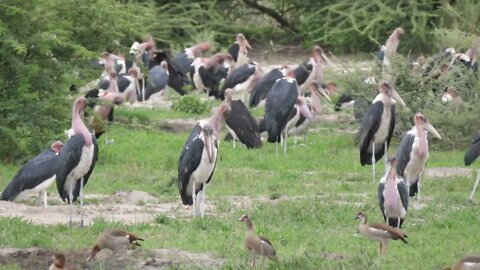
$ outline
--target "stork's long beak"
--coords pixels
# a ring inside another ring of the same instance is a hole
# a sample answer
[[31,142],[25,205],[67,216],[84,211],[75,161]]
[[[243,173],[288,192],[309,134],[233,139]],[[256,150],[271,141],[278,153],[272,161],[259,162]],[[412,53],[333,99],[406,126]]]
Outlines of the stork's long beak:
[[442,139],[440,135],[434,127],[428,122],[425,123],[425,128],[428,132],[432,133],[433,136],[439,139]]
[[327,56],[323,51],[322,49],[322,52],[320,54],[321,59],[324,61],[325,65],[330,66],[334,66],[334,64]]
[[249,49],[250,50],[252,50],[252,48],[250,44],[247,39],[244,39],[245,47]]
[[328,100],[330,103],[331,101],[331,100],[328,94],[325,89],[324,89],[321,87],[317,85],[314,85],[312,88],[312,89],[316,95],[320,97],[321,96]]
[[205,146],[207,151],[207,155],[208,157],[209,163],[213,163],[213,154],[214,156],[213,149],[212,134],[208,134],[210,133],[206,131],[204,131],[205,141]]
[[395,100],[405,107],[406,107],[406,105],[402,98],[400,96],[394,88],[393,87],[391,88],[392,98]]

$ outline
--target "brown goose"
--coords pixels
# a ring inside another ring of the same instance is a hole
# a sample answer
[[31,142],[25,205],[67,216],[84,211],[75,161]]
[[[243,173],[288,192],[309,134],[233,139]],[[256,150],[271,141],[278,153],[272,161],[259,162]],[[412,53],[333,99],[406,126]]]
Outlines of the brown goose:
[[89,256],[88,261],[93,260],[98,252],[103,249],[107,248],[113,251],[119,251],[126,250],[131,245],[138,246],[142,246],[136,241],[142,241],[145,239],[139,238],[135,235],[119,229],[110,229],[101,233],[98,237],[96,241],[96,245],[92,249]]
[[247,215],[243,215],[239,220],[245,222],[247,226],[245,237],[245,246],[250,252],[252,256],[252,266],[256,268],[256,257],[261,256],[268,257],[272,259],[277,260],[276,252],[272,244],[266,237],[262,236],[257,236],[253,229],[253,225],[251,219]]
[[76,268],[71,266],[67,266],[66,263],[66,256],[62,253],[56,253],[52,258],[50,262],[51,264],[49,268],[49,270],[75,270],[79,268]]
[[447,267],[446,267],[442,270],[479,270],[480,268],[480,255],[472,255],[462,258],[453,268]]
[[359,229],[360,233],[369,239],[374,240],[379,242],[379,253],[386,253],[388,245],[388,240],[392,239],[397,240],[399,239],[406,244],[408,243],[406,240],[407,236],[399,229],[393,228],[392,226],[385,224],[367,224],[367,216],[364,212],[359,212],[356,217],[356,219],[360,219],[361,221],[359,225]]

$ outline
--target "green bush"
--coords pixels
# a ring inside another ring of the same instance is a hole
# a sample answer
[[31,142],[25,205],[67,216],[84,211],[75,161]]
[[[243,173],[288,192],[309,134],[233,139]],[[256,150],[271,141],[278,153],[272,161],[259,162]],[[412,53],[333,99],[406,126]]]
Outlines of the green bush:
[[178,101],[174,102],[173,106],[173,110],[180,111],[192,114],[201,114],[206,111],[208,106],[207,106],[206,102],[202,102],[198,96],[194,95],[185,95],[187,96],[182,96]]

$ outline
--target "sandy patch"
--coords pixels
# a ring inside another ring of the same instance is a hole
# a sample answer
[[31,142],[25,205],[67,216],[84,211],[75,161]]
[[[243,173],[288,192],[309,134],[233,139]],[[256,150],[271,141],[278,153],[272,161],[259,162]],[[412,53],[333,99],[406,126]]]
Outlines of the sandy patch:
[[[98,218],[113,222],[121,222],[126,224],[130,224],[144,222],[148,223],[154,220],[156,215],[165,215],[173,218],[184,217],[188,217],[192,215],[190,208],[182,205],[180,201],[171,203],[159,202],[158,198],[146,192],[140,191],[119,191],[112,195],[86,194],[84,208],[84,221],[87,226]],[[66,203],[60,201],[57,196],[50,196],[49,201],[50,205],[46,207],[40,206],[34,206],[22,203],[0,201],[0,217],[19,217],[37,224],[51,225],[58,224],[67,224],[69,207]],[[80,209],[78,204],[74,204],[73,223],[80,223]],[[206,200],[206,214],[213,212],[213,206]]]
[[424,176],[428,178],[444,178],[463,177],[468,177],[472,176],[473,169],[458,167],[438,167],[436,168],[426,168],[424,172]]
[[[145,250],[139,249],[131,251],[127,251],[127,253],[113,253],[108,250],[102,250],[97,256],[96,260],[89,262],[86,261],[89,250],[84,248],[84,250],[68,251],[64,252],[67,258],[67,264],[81,269],[168,269],[180,267],[196,267],[202,269],[213,269],[220,268],[223,264],[225,260],[220,258],[213,258],[210,254],[202,253],[193,253],[177,249],[163,249]],[[36,248],[19,249],[8,248],[4,249],[0,249],[0,265],[15,264],[26,270],[48,269],[49,261],[53,256],[55,252],[51,250]]]

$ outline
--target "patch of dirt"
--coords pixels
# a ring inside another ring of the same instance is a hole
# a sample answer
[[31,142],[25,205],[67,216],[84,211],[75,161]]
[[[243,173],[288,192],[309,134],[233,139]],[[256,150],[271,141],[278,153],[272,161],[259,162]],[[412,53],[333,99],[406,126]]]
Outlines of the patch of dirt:
[[348,256],[344,254],[334,253],[325,253],[321,256],[324,258],[328,260],[342,260],[348,257]]
[[199,120],[191,119],[165,119],[156,124],[156,125],[159,129],[174,133],[187,132],[192,130],[192,129],[198,121]]
[[[225,260],[221,258],[215,258],[209,254],[203,253],[193,253],[177,249],[156,249],[147,251],[140,249],[114,253],[109,250],[103,250],[99,252],[96,259],[91,262],[87,262],[89,250],[84,248],[84,250],[68,251],[64,252],[67,259],[67,265],[81,269],[167,269],[179,267],[195,267],[203,269],[215,269],[219,268],[223,265]],[[54,255],[55,251],[37,248],[17,249],[8,248],[6,249],[0,249],[0,265],[7,265],[11,264],[16,265],[26,270],[48,269],[50,260]]]
[[[180,201],[172,203],[168,203],[164,202],[160,203],[158,198],[146,192],[138,191],[119,191],[112,195],[86,194],[84,206],[84,221],[87,226],[99,217],[109,221],[121,222],[126,224],[130,224],[142,222],[152,222],[156,215],[160,214],[175,218],[180,217],[187,217],[192,215],[190,208],[182,205]],[[67,224],[68,218],[69,208],[68,204],[63,202],[56,196],[48,196],[49,205],[48,207],[28,205],[21,202],[17,203],[16,202],[0,201],[0,217],[19,217],[37,224],[51,225],[58,224]],[[73,222],[77,224],[80,220],[80,213],[78,204],[74,204]],[[207,199],[206,204],[206,213],[213,211],[213,207]]]
[[473,171],[472,169],[459,167],[439,167],[435,168],[426,168],[423,175],[426,177],[431,178],[443,178],[464,177],[469,177],[472,175]]

